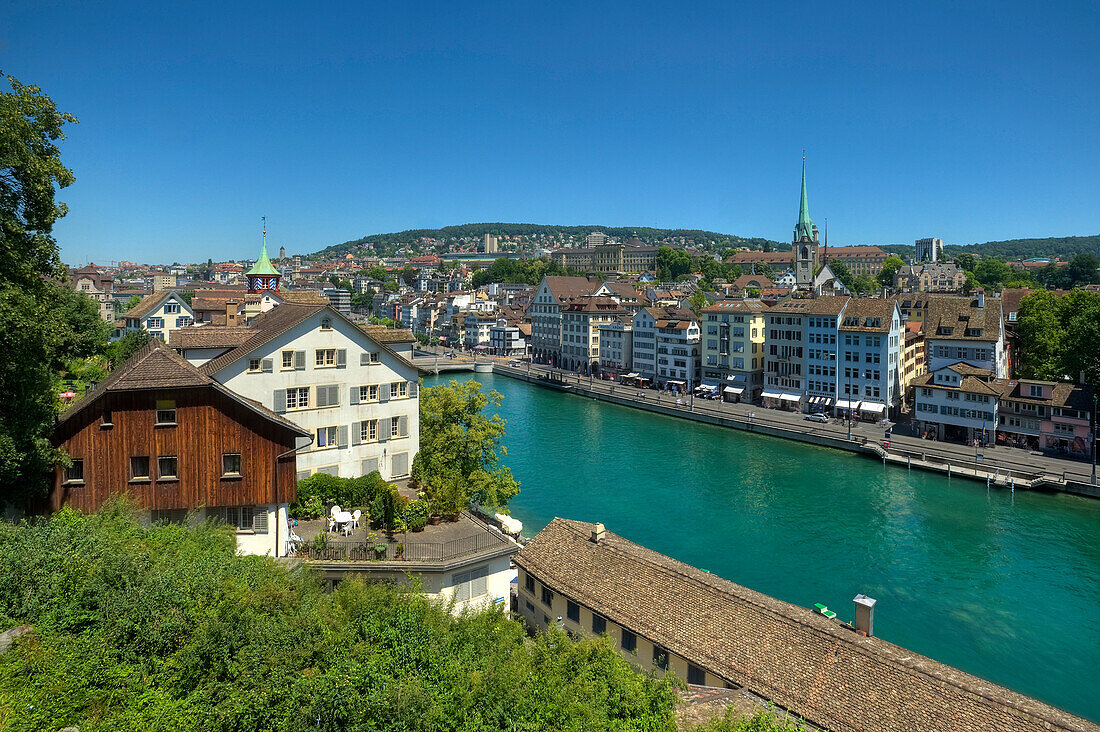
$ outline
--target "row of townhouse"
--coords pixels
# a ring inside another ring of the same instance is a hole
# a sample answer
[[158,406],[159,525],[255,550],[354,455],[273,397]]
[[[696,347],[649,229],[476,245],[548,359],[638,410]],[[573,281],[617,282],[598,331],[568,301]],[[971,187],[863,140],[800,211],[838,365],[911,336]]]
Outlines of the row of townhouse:
[[1089,388],[1066,382],[998,378],[988,369],[960,361],[938,367],[914,380],[914,414],[922,434],[936,439],[991,444],[998,443],[1033,449],[1052,450],[1079,456],[1088,455],[1091,448],[1090,423],[1095,405]]
[[[588,316],[585,309],[576,310],[569,320],[570,330],[565,331],[563,313],[572,303],[587,299],[612,300],[628,314],[634,314],[641,306],[641,299],[632,285],[621,281],[602,281],[595,277],[548,276],[543,278],[535,292],[527,309],[530,325],[531,354],[534,361],[589,373],[600,367],[598,325],[611,324],[609,319],[601,315],[596,318],[596,329],[589,321],[598,313],[605,312],[607,305],[594,306]],[[588,341],[581,342],[581,332],[588,334]]]

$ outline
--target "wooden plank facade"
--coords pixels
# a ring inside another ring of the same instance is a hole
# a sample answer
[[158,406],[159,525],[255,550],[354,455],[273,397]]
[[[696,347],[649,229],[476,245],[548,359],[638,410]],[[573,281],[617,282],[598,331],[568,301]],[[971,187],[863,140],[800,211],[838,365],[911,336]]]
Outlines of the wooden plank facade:
[[[271,420],[213,386],[115,391],[109,391],[59,425],[54,438],[73,460],[82,460],[82,481],[66,480],[66,470],[57,470],[49,503],[53,511],[68,505],[86,512],[97,511],[112,494],[130,492],[140,509],[161,510],[270,505],[294,502],[296,495],[296,462],[293,453],[296,435],[290,426]],[[161,478],[157,470],[160,457],[176,457],[176,478]],[[148,457],[149,478],[132,478],[132,457]],[[239,475],[224,475],[223,455],[240,455]],[[174,403],[174,422],[158,424],[158,401],[162,407]]]

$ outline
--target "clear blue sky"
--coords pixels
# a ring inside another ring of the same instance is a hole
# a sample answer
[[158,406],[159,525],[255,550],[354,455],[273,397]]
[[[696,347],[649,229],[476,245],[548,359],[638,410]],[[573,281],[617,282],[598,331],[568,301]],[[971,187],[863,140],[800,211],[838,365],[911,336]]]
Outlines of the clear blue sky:
[[55,229],[66,261],[190,261],[255,255],[260,215],[268,216],[269,241],[302,253],[371,233],[481,221],[687,227],[788,240],[797,218],[800,149],[807,151],[811,216],[820,224],[828,216],[831,244],[905,243],[933,234],[951,243],[1100,232],[1100,6],[1095,3],[756,3],[418,3],[130,3],[8,1],[0,25],[0,69],[44,90],[79,119],[62,150],[78,181],[61,195],[72,211]]

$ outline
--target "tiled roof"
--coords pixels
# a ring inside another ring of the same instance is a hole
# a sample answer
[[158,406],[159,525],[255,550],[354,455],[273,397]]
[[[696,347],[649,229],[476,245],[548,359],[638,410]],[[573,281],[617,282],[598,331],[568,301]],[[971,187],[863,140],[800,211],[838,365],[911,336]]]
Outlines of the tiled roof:
[[766,698],[815,724],[837,732],[866,732],[881,730],[936,732],[1100,730],[1096,725],[875,637],[862,637],[845,625],[699,570],[607,532],[598,545],[590,540],[593,524],[556,518],[515,556],[515,563],[552,590],[574,600],[694,664]]
[[[895,306],[894,300],[866,298],[852,298],[844,311],[844,315],[839,329],[843,331],[858,332],[888,333],[891,329],[893,313]],[[845,325],[849,318],[857,318],[858,325]],[[868,319],[874,319],[878,318],[878,325],[868,325]]]
[[688,308],[683,308],[670,306],[668,307],[647,307],[643,309],[652,317],[657,320],[679,320],[694,321],[698,319],[693,311]]
[[544,280],[551,294],[557,299],[560,304],[568,300],[583,296],[589,295],[603,283],[599,282],[593,282],[584,277],[556,276],[546,276]]
[[744,274],[735,279],[732,285],[738,289],[770,287],[774,285],[773,281],[764,275]]
[[837,316],[841,313],[851,298],[844,296],[822,296],[824,297],[801,299],[792,299],[776,304],[770,308],[770,313],[780,315],[787,313],[794,314],[827,315]]
[[250,399],[245,398],[230,390],[203,373],[159,339],[153,338],[126,362],[118,367],[92,390],[75,402],[59,416],[59,423],[68,420],[107,393],[127,391],[205,387],[213,388],[271,421],[282,425],[301,435],[309,435],[307,431]]
[[249,339],[255,332],[252,327],[232,327],[203,325],[171,330],[169,334],[169,345],[175,349],[204,348],[229,348],[237,346]]
[[130,310],[122,314],[121,318],[138,319],[145,317],[163,303],[168,297],[176,293],[170,290],[156,292],[143,298],[140,303]]
[[282,290],[278,293],[278,297],[283,303],[304,304],[316,305],[321,304],[327,304],[329,301],[322,293],[316,290],[304,289],[298,290]]
[[844,258],[859,257],[886,257],[889,253],[876,246],[836,246],[834,247],[823,247],[823,254],[832,257]]
[[415,342],[416,339],[411,330],[407,329],[388,328],[382,325],[364,324],[359,327],[378,343],[404,343]]
[[235,348],[202,365],[200,370],[205,374],[213,374],[276,337],[289,330],[314,314],[328,307],[327,305],[302,305],[290,303],[285,303],[255,317],[251,324],[252,335]]
[[608,314],[617,314],[625,311],[621,304],[614,298],[605,296],[585,296],[572,301],[563,308],[563,312],[603,313]]
[[766,310],[767,306],[757,300],[730,300],[726,301],[719,301],[702,309],[702,312],[720,312],[741,311],[760,312]]
[[[926,337],[930,339],[963,340],[996,342],[1000,337],[1002,310],[1000,299],[989,297],[985,298],[984,307],[977,307],[978,298],[934,295],[930,299],[924,320]],[[980,330],[980,334],[975,334],[974,329]]]

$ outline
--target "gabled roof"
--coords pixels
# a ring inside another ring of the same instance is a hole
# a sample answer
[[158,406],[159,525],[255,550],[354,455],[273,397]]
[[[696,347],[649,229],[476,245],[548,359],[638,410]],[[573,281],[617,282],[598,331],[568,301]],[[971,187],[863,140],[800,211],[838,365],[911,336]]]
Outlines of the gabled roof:
[[546,276],[543,280],[552,296],[561,304],[568,300],[590,294],[603,284],[602,282],[593,282],[584,277],[558,276]]
[[206,387],[212,388],[263,417],[301,435],[308,436],[309,432],[252,400],[242,397],[203,373],[159,339],[153,338],[93,389],[59,415],[59,424],[67,421],[106,394],[116,392]]
[[232,327],[204,325],[171,330],[168,334],[169,338],[168,343],[174,349],[209,348],[232,348],[248,340],[255,332],[253,328],[249,326]]
[[995,342],[1000,339],[1002,311],[1000,299],[989,297],[985,298],[983,307],[978,307],[978,299],[970,297],[940,296],[931,296],[924,320],[926,338],[939,339]]
[[841,313],[852,298],[845,296],[823,296],[818,298],[792,299],[781,302],[771,307],[769,314],[782,315],[786,314],[825,315],[836,316]]
[[143,318],[148,315],[173,295],[185,306],[189,308],[186,302],[178,292],[171,290],[166,290],[153,293],[147,296],[136,306],[130,310],[120,315],[120,318],[137,319]]
[[[838,330],[852,332],[866,332],[887,333],[891,330],[893,314],[896,305],[894,300],[866,298],[852,298],[844,311],[844,315]],[[847,324],[849,318],[857,319],[854,324]]]
[[556,518],[515,556],[514,563],[550,588],[698,666],[775,702],[814,724],[838,732],[885,730],[937,732],[1096,730],[1097,726],[1050,706],[875,637],[861,637],[850,627],[677,561],[607,531],[598,544],[590,540],[593,524]]
[[408,343],[417,341],[412,331],[408,329],[388,328],[384,325],[364,324],[359,326],[370,337],[377,342],[382,344],[395,343]]

